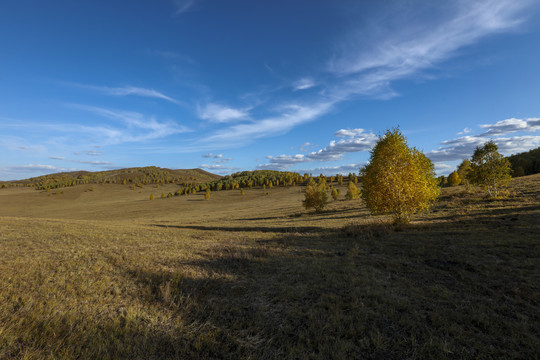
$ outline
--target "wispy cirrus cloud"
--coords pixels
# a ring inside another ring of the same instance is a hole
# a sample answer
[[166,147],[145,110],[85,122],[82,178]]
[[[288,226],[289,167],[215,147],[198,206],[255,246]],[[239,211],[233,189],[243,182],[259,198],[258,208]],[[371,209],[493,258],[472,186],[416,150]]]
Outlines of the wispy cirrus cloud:
[[312,88],[316,86],[314,79],[310,78],[301,78],[293,83],[293,88],[295,91],[302,90],[306,90]]
[[152,89],[130,86],[113,87],[105,86],[100,86],[80,84],[68,84],[70,85],[98,92],[104,94],[114,96],[127,96],[132,95],[151,98],[161,99],[176,104],[181,104],[180,102],[173,98],[162,93],[162,92]]
[[[267,137],[288,132],[293,128],[319,118],[340,103],[361,96],[382,99],[388,99],[399,95],[392,87],[395,81],[414,78],[427,78],[426,71],[436,68],[442,63],[458,55],[463,49],[495,34],[514,31],[524,23],[527,17],[527,12],[535,3],[531,0],[481,0],[479,1],[459,1],[437,4],[438,15],[428,19],[422,14],[418,14],[419,9],[412,8],[407,11],[394,12],[386,30],[380,27],[356,29],[342,44],[341,49],[329,60],[326,71],[317,75],[303,77],[291,85],[297,96],[302,96],[302,101],[290,100],[291,107],[279,115],[255,118],[248,124],[232,125],[227,128],[215,131],[207,140],[217,142],[233,139],[228,144],[243,145],[261,137]],[[306,94],[296,91],[310,89],[316,85],[321,88],[318,93]],[[233,112],[231,119],[240,119],[242,114]],[[226,122],[230,117],[224,116],[221,122]]]
[[27,165],[9,166],[0,168],[0,171],[10,174],[20,174],[37,173],[35,172],[44,173],[51,173],[72,171],[76,171],[76,168],[71,168],[59,167],[51,165],[43,164],[29,164]]
[[199,118],[212,122],[217,123],[229,123],[247,119],[249,116],[249,109],[243,109],[235,108],[214,103],[209,103],[202,107],[199,107],[197,112]]
[[277,116],[269,117],[251,123],[234,125],[222,130],[221,129],[203,141],[212,142],[224,144],[238,144],[238,142],[252,141],[259,138],[264,137],[280,135],[301,124],[309,122],[326,113],[331,109],[332,103],[318,103],[320,104],[306,105],[291,104],[281,107],[281,113]]
[[[444,12],[447,16],[430,21],[415,21],[415,18],[398,18],[389,27],[389,31],[380,35],[380,30],[363,29],[356,36],[356,46],[353,38],[343,50],[330,61],[329,70],[344,79],[334,91],[333,95],[339,98],[347,98],[352,95],[370,95],[388,97],[397,95],[391,88],[391,82],[420,74],[424,70],[432,68],[438,64],[453,57],[463,48],[473,44],[490,35],[511,31],[523,23],[526,17],[526,10],[535,2],[531,1],[497,0],[485,0],[481,1],[462,1],[450,2]],[[378,33],[366,39],[364,33]]]
[[75,163],[93,165],[112,165],[112,163],[107,161],[100,161],[84,160],[66,159],[65,157],[59,156],[49,156],[49,159]]
[[71,105],[72,107],[93,113],[102,117],[121,122],[126,128],[120,128],[100,126],[88,127],[90,126],[82,126],[81,128],[90,133],[98,133],[106,139],[105,143],[109,145],[127,142],[138,142],[167,137],[176,134],[190,132],[191,130],[183,125],[179,125],[172,121],[159,121],[154,117],[131,111],[123,111],[83,105]]
[[181,15],[191,10],[197,2],[196,0],[174,0],[175,10],[173,14],[174,17]]

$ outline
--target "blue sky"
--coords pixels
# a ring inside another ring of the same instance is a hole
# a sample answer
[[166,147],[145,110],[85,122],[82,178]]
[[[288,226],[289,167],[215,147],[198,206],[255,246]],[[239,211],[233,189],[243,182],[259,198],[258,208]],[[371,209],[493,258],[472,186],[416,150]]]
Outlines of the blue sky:
[[369,159],[369,150],[384,130],[399,126],[411,145],[420,149],[434,161],[438,174],[447,174],[477,146],[493,138],[505,155],[540,147],[540,2],[515,0],[443,1],[223,1],[213,0],[107,1],[7,0],[0,7],[0,180],[20,179],[59,171],[84,170],[94,171],[148,165],[172,168],[200,168],[223,175],[242,170],[271,169],[330,174],[356,172]]

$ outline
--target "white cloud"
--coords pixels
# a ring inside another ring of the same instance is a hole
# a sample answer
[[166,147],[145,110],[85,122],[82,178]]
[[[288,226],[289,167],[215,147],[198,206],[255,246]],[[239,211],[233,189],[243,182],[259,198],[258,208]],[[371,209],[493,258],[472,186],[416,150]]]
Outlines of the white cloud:
[[[332,92],[337,98],[344,99],[357,94],[383,97],[391,97],[397,95],[390,87],[390,82],[414,75],[454,56],[463,47],[471,45],[492,34],[509,31],[522,23],[524,17],[523,12],[533,1],[497,0],[484,0],[482,1],[464,1],[450,2],[450,8],[444,9],[444,13],[451,15],[442,19],[438,18],[421,26],[421,22],[414,18],[407,18],[388,24],[386,33],[369,29],[361,29],[356,36],[356,47],[348,44],[342,54],[333,58],[330,64],[330,71],[347,79]],[[379,34],[373,37],[367,37],[367,46],[359,46],[362,40],[366,40],[366,32]]]
[[327,113],[330,109],[332,105],[331,103],[320,103],[309,106],[293,104],[283,107],[280,115],[267,118],[247,124],[239,124],[219,131],[205,140],[207,142],[222,142],[230,144],[237,144],[241,141],[251,141],[263,137],[279,135],[285,133],[294,127],[311,121],[320,116]]
[[64,157],[56,156],[49,156],[49,159],[58,160],[65,160],[65,159]]
[[229,174],[236,171],[240,170],[242,169],[238,167],[219,165],[221,164],[204,164],[200,165],[200,168],[207,170],[220,175]]
[[133,95],[152,98],[162,99],[176,104],[180,104],[180,102],[160,92],[153,89],[149,89],[131,86],[115,87],[100,86],[77,84],[71,84],[78,87],[87,89],[103,93],[108,95],[117,96],[122,96]]
[[306,90],[316,86],[316,85],[315,81],[311,78],[302,78],[297,81],[293,83],[293,88],[295,91],[302,90]]
[[460,132],[456,133],[459,135],[464,135],[469,133],[473,130],[472,129],[467,127],[465,128]]
[[214,155],[211,153],[207,153],[209,154],[203,154],[202,157],[205,158],[212,158]]
[[532,131],[540,130],[540,118],[529,118],[525,120],[521,119],[512,118],[508,119],[499,121],[494,124],[488,124],[478,125],[482,128],[488,130],[485,132],[479,136],[487,136],[502,135],[514,132],[521,131],[534,132]]
[[[390,86],[395,81],[413,77],[426,76],[424,72],[455,56],[465,47],[470,46],[491,35],[515,30],[525,19],[525,12],[535,1],[495,0],[463,1],[436,3],[440,16],[433,17],[426,22],[425,14],[417,15],[420,10],[411,8],[406,11],[393,11],[392,16],[385,19],[385,31],[379,24],[373,29],[358,29],[351,40],[332,59],[324,76],[324,82],[312,76],[302,78],[292,84],[294,90],[305,90],[322,83],[328,84],[303,105],[294,102],[279,115],[255,119],[250,119],[251,123],[235,124],[227,128],[218,130],[204,141],[217,143],[221,146],[239,146],[263,137],[273,136],[285,133],[298,126],[314,120],[326,114],[338,103],[349,100],[357,96],[367,96],[373,98],[388,99],[398,95]],[[218,122],[229,122],[244,118],[243,109],[234,109],[222,106],[207,111],[201,109],[199,117]],[[342,137],[355,136],[344,131]],[[366,24],[360,20],[358,24]]]
[[350,130],[341,129],[336,132],[335,136],[348,138],[337,141],[332,140],[327,147],[310,153],[305,155],[303,154],[289,155],[267,156],[270,161],[268,164],[259,165],[259,168],[264,168],[285,169],[299,163],[312,162],[317,162],[336,161],[341,159],[345,153],[361,152],[368,151],[374,146],[378,138],[377,136],[370,132],[367,132],[363,129],[354,129]]
[[498,146],[501,153],[505,155],[509,155],[530,150],[532,148],[540,146],[540,136],[523,136],[491,138],[479,136],[465,136],[459,138],[448,140],[441,142],[442,146],[435,150],[426,153],[426,156],[435,162],[452,161],[460,160],[471,157],[477,147],[482,145],[492,139]]
[[218,154],[213,157],[217,159],[223,158],[223,154]]
[[178,16],[187,12],[195,5],[196,1],[194,0],[175,0],[175,4],[176,10],[173,15],[174,16]]
[[27,165],[12,166],[0,168],[2,172],[13,173],[36,173],[34,172],[48,173],[63,172],[70,171],[74,171],[78,170],[74,168],[69,168],[57,167],[52,165],[32,164]]
[[204,107],[198,109],[198,114],[199,118],[213,122],[218,123],[227,123],[234,122],[239,120],[243,120],[249,117],[249,113],[247,109],[236,109],[231,107],[225,106],[220,105],[215,103],[209,103]]
[[114,110],[89,106],[75,105],[73,107],[90,112],[109,119],[119,121],[127,127],[122,129],[99,126],[94,127],[84,126],[80,126],[84,131],[95,134],[105,139],[105,143],[110,145],[128,142],[138,142],[161,138],[176,134],[188,132],[191,130],[186,127],[170,121],[165,122],[159,121],[154,117],[145,115],[137,112]]

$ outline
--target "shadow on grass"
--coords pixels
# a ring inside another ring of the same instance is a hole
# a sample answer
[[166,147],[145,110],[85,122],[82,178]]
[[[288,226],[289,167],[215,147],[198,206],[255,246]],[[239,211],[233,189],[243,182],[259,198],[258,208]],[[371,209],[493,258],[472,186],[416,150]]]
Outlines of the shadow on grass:
[[[368,359],[412,359],[537,358],[540,331],[538,285],[538,244],[535,233],[518,237],[495,219],[515,213],[515,208],[508,208],[507,213],[495,213],[492,227],[479,229],[477,223],[493,212],[468,217],[467,223],[419,224],[397,227],[384,223],[352,224],[338,230],[280,231],[270,227],[264,229],[277,233],[273,239],[219,243],[200,248],[188,262],[171,256],[156,259],[157,264],[143,264],[127,261],[115,265],[134,289],[126,298],[132,297],[142,304],[140,312],[133,314],[121,312],[114,318],[86,317],[40,319],[44,323],[25,332],[30,336],[18,347],[39,351],[35,357],[110,358],[146,358],[313,359],[363,358]],[[171,227],[223,231],[262,231],[243,227],[173,226]],[[31,341],[45,330],[56,336],[48,343]],[[540,221],[537,207],[532,207],[529,227],[537,226]]]
[[283,227],[266,227],[262,226],[250,227],[230,227],[214,226],[192,225],[173,225],[155,224],[151,224],[151,226],[167,228],[186,229],[212,231],[239,232],[252,232],[275,233],[322,233],[330,231],[322,227],[311,226],[297,227],[293,226]]
[[[181,316],[192,322],[201,321],[207,324],[235,349],[233,357],[245,357],[247,352],[256,358],[365,358],[369,359],[392,358],[534,358],[538,350],[540,325],[538,317],[538,260],[533,234],[528,238],[517,236],[496,219],[505,213],[496,212],[492,227],[479,229],[476,224],[491,213],[487,211],[477,217],[469,217],[468,223],[419,224],[397,227],[383,223],[350,225],[340,230],[278,234],[275,238],[209,249],[200,253],[200,260],[169,265],[170,272],[156,276],[151,274],[135,275],[142,287],[153,289],[150,304],[173,304],[172,309],[190,309]],[[201,279],[195,280],[186,276],[195,272],[201,274]],[[537,207],[528,207],[525,211],[531,210],[539,221]],[[180,299],[193,299],[191,306]],[[516,208],[509,208],[506,215],[512,214]]]

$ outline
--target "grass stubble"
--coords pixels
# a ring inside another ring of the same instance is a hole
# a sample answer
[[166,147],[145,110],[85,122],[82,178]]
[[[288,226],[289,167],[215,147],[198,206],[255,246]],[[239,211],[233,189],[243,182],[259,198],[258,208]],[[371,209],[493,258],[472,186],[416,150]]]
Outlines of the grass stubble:
[[[106,199],[106,185],[89,194],[83,187],[66,190],[65,199],[23,191],[3,197],[0,224],[0,358],[43,359],[97,358],[168,359],[205,358],[246,359],[338,359],[355,358],[378,359],[536,359],[540,352],[540,175],[514,179],[506,199],[488,200],[479,192],[466,193],[463,187],[446,188],[432,211],[416,216],[410,226],[390,226],[388,218],[371,216],[360,201],[335,201],[320,215],[301,210],[302,195],[297,189],[248,190],[245,197],[232,192],[213,193],[210,202],[196,196],[148,201],[144,192],[122,207],[119,194],[117,207],[91,198]],[[23,216],[17,204],[18,199],[27,206],[45,208],[54,200],[49,216]],[[23,200],[31,195],[33,206]],[[11,211],[18,216],[6,216]]]

